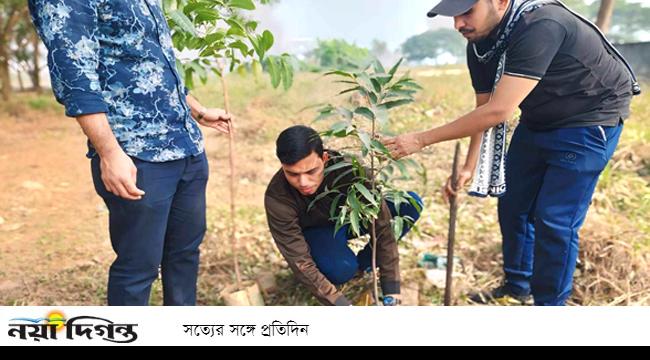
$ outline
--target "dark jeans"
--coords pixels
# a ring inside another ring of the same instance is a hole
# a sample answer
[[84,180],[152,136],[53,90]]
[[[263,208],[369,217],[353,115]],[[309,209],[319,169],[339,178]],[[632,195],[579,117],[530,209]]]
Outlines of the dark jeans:
[[533,132],[521,124],[515,131],[509,151],[506,168],[508,191],[499,203],[499,218],[503,239],[504,268],[506,276],[506,286],[519,295],[524,295],[532,292],[536,305],[560,306],[565,304],[572,292],[573,276],[578,255],[579,231],[584,222],[599,178],[617,147],[623,126],[611,127],[592,127],[561,129],[548,132]]
[[110,269],[108,285],[108,304],[114,306],[148,306],[152,284],[161,270],[165,305],[178,306],[190,306],[196,304],[196,287],[199,259],[199,247],[206,232],[206,201],[205,194],[209,171],[206,155],[164,163],[152,163],[133,159],[138,170],[137,186],[147,193],[141,201],[130,201],[122,199],[108,192],[101,179],[99,158],[95,157],[91,163],[93,178],[96,191],[103,199],[109,210],[109,227],[112,246],[117,256]]
[[[365,271],[371,268],[372,260],[372,252],[371,243],[367,244],[365,248],[355,255],[348,245],[350,239],[349,225],[342,228],[334,235],[335,225],[330,226],[310,228],[303,231],[304,236],[310,247],[311,251],[311,255],[320,271],[332,283],[336,285],[341,285],[348,282],[356,275],[359,270]],[[399,216],[410,216],[415,223],[420,217],[420,214],[416,207],[409,203],[400,205]],[[392,216],[396,217],[397,211],[393,203],[387,202],[389,208]],[[405,224],[400,240],[410,231],[412,227]],[[423,202],[417,194],[410,192],[409,194],[422,206]]]

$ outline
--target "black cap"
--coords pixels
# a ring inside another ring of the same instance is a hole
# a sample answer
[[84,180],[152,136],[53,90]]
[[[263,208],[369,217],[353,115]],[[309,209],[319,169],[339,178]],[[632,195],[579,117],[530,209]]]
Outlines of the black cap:
[[443,0],[428,13],[428,17],[434,17],[439,15],[452,17],[460,15],[470,10],[479,0]]

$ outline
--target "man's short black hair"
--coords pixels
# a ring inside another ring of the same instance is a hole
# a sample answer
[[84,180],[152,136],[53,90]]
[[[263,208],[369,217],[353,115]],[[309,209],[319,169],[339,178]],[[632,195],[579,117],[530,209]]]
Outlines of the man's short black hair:
[[322,140],[319,134],[313,129],[309,127],[300,125],[301,126],[294,126],[282,132],[276,142],[277,149],[276,154],[281,163],[285,165],[292,165],[306,158],[315,152],[321,158],[324,153],[324,149]]

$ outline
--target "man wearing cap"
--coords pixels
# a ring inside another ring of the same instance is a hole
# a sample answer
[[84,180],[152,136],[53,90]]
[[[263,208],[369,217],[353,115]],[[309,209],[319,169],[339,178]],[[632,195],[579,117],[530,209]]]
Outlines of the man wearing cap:
[[[536,305],[560,306],[566,303],[572,291],[572,279],[578,255],[579,231],[583,224],[600,175],[617,147],[633,94],[640,94],[640,88],[628,64],[596,27],[555,0],[444,0],[428,13],[430,17],[440,15],[453,17],[456,29],[468,40],[467,60],[478,104],[475,110],[444,126],[423,132],[403,135],[385,142],[396,157],[408,156],[436,143],[471,136],[472,141],[466,162],[458,178],[458,190],[471,182],[470,195],[499,197],[499,219],[502,231],[505,280],[503,286],[474,298],[483,301],[506,297],[524,303],[532,296]],[[514,133],[506,156],[507,121],[518,107],[522,110],[520,123]],[[446,196],[456,195],[449,181],[446,187]]]

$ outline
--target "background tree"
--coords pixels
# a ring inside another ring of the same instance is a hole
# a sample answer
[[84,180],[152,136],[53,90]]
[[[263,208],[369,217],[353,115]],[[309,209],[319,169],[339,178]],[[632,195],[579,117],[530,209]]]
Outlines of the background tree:
[[347,42],[347,41],[339,39],[333,39],[331,40],[318,40],[318,46],[311,52],[311,57],[318,63],[320,67],[328,69],[335,69],[350,70],[362,68],[369,63],[372,58],[369,50]]
[[444,54],[449,54],[460,58],[464,57],[466,44],[462,37],[453,29],[443,28],[445,29],[432,30],[409,38],[402,46],[402,52],[407,60],[416,62],[428,59],[435,59]]
[[[564,3],[582,15],[593,21],[602,28],[611,40],[617,43],[622,43],[637,42],[641,40],[641,35],[648,30],[648,24],[650,24],[650,7],[644,6],[643,2],[638,2],[607,0],[595,1],[588,4],[581,0],[565,0]],[[608,26],[608,17],[610,26]]]
[[25,1],[17,0],[3,0],[0,4],[0,95],[4,101],[9,99],[11,92],[11,85],[10,68],[9,64],[11,56],[11,50],[10,45],[14,38],[14,32],[16,27],[20,20],[28,17],[28,9]]
[[615,5],[615,0],[601,0],[600,8],[598,14],[596,24],[601,30],[605,34],[609,33],[613,13]]
[[10,58],[15,67],[17,77],[21,86],[21,90],[25,90],[22,79],[22,74],[27,74],[31,84],[31,90],[41,93],[42,89],[40,74],[45,59],[41,59],[41,42],[29,18],[28,17],[20,19],[15,27],[13,38],[11,54]]

